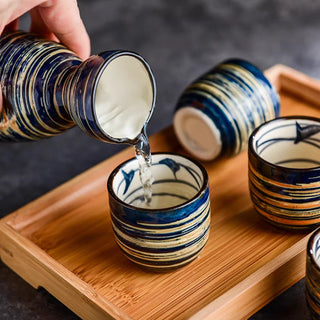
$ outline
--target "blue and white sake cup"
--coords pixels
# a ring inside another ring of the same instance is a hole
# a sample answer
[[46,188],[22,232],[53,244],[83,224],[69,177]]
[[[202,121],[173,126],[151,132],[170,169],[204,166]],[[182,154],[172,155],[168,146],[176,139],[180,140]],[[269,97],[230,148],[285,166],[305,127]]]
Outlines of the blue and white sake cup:
[[176,154],[158,153],[152,155],[152,173],[154,177],[152,188],[152,200],[149,208],[143,201],[143,191],[139,176],[139,162],[134,158],[119,165],[109,176],[108,183],[109,202],[113,229],[116,241],[122,251],[130,260],[143,267],[157,272],[166,271],[183,266],[195,259],[199,254],[208,240],[210,224],[210,201],[208,181],[208,174],[201,164],[187,157]]
[[320,318],[320,229],[318,229],[310,236],[307,246],[306,269],[305,286],[306,284],[306,298],[307,302],[312,318],[319,320]]
[[247,148],[247,142],[252,131],[261,124],[278,116],[280,107],[277,91],[258,68],[246,61],[239,59],[230,59],[219,64],[189,85],[178,100],[174,117],[174,129],[179,141],[186,150],[195,157],[202,160],[212,160],[220,156],[232,156]]
[[313,227],[320,224],[320,119],[311,117],[296,116],[275,119],[262,125],[253,132],[249,141],[249,186],[252,201],[257,212],[265,219],[276,226],[295,229]]

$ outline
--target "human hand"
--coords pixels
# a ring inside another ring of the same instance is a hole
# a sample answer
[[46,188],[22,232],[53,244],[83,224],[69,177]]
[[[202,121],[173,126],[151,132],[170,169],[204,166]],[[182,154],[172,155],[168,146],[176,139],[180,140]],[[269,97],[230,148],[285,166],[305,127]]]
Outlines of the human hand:
[[30,10],[31,20],[30,32],[36,33],[48,39],[58,41],[62,43],[77,54],[83,59],[89,58],[90,50],[90,40],[80,16],[76,0],[0,0],[0,35],[6,29],[14,30],[18,28],[18,18]]
[[[80,16],[76,0],[0,0],[0,35],[5,30],[16,30],[18,27],[18,18],[30,10],[31,20],[30,32],[36,33],[48,39],[61,42],[83,59],[87,59],[90,54],[90,40]],[[2,96],[0,93],[0,112],[2,108]]]

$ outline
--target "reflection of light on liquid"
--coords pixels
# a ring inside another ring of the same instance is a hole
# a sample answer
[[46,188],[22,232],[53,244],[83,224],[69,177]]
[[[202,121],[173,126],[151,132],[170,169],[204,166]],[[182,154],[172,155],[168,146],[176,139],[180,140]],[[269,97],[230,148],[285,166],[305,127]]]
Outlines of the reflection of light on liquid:
[[138,138],[138,142],[135,146],[135,153],[139,166],[139,175],[144,195],[144,201],[148,206],[151,202],[152,198],[152,184],[154,180],[151,170],[152,160],[148,138],[143,134],[141,133]]

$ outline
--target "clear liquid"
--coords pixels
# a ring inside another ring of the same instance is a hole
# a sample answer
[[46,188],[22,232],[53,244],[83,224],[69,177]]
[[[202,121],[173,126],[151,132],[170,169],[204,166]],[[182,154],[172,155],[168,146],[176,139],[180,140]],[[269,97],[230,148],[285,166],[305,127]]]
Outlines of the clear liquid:
[[138,141],[135,145],[135,155],[139,165],[139,175],[142,187],[143,187],[144,199],[144,204],[141,203],[141,206],[150,206],[152,199],[152,184],[154,180],[151,170],[152,160],[149,142],[147,136],[142,133],[138,136]]

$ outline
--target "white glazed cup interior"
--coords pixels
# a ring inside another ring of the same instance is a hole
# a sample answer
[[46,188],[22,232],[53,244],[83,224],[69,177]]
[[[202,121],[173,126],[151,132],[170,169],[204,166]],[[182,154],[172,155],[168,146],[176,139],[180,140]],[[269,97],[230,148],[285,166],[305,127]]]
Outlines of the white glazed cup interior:
[[208,178],[207,173],[201,164],[186,157],[174,154],[164,154],[160,153],[152,155],[152,165],[151,169],[154,177],[154,181],[152,187],[152,200],[149,206],[144,203],[143,191],[139,176],[139,166],[137,160],[134,158],[124,163],[114,170],[109,179],[108,186],[111,193],[114,198],[128,206],[142,210],[155,210],[173,208],[189,204],[196,199],[198,195],[206,190],[208,182]]
[[125,139],[133,140],[140,134],[151,114],[155,98],[155,84],[150,70],[142,59],[132,53],[119,53],[104,65],[98,80],[94,100],[94,111],[97,122],[103,132],[112,138],[120,140]]
[[302,169],[308,169],[315,168],[320,166],[320,119],[303,117],[299,118],[295,117],[279,118],[266,123],[261,126],[254,132],[251,144],[254,151],[259,157],[271,164],[287,168]]

